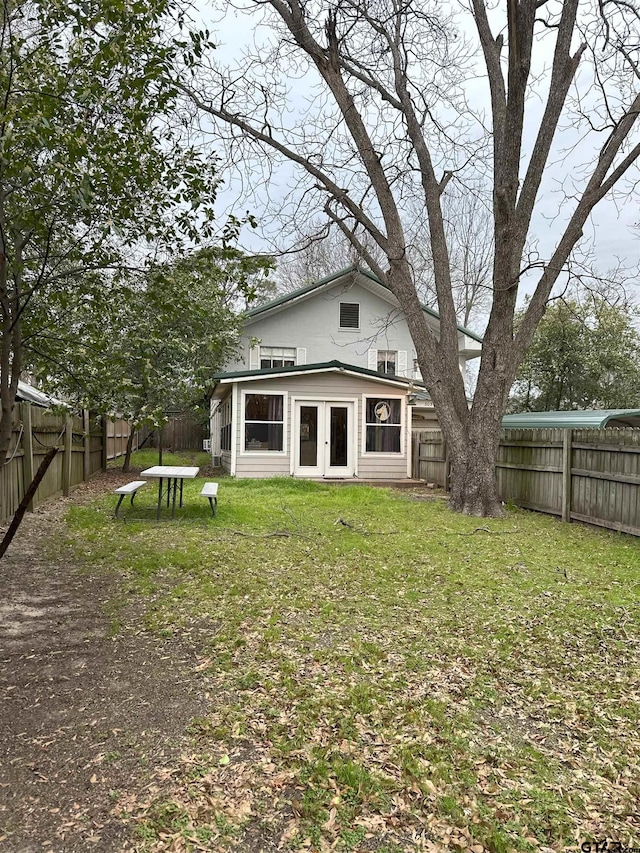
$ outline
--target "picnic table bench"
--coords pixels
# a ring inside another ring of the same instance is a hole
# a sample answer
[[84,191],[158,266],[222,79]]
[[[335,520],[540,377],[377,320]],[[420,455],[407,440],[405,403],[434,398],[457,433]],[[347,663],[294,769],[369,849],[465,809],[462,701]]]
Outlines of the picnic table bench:
[[132,506],[136,493],[139,488],[146,484],[147,481],[133,481],[115,489],[114,492],[120,496],[115,511],[115,516],[118,517],[118,513],[122,502],[126,495],[131,495],[131,504]]
[[214,517],[217,505],[218,482],[206,482],[204,485],[200,495],[208,498],[211,508]]

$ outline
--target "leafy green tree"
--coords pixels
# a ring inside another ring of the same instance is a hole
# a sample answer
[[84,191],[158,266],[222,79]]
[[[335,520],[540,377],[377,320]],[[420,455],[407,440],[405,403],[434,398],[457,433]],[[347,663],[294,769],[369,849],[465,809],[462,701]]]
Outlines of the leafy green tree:
[[580,298],[558,301],[549,307],[539,326],[531,347],[519,370],[511,395],[509,407],[511,411],[537,411],[600,408],[640,408],[640,345],[635,321],[639,313],[626,307],[613,306],[600,296],[589,294]]
[[[155,265],[143,273],[120,272],[108,282],[93,274],[83,287],[86,298],[63,308],[50,301],[47,318],[40,318],[41,326],[48,328],[26,342],[25,352],[30,368],[46,381],[49,387],[84,406],[121,414],[137,428],[143,425],[159,428],[165,421],[164,410],[194,408],[204,403],[213,375],[236,349],[243,315],[236,307],[253,301],[267,284],[272,262],[267,258],[249,256],[231,247],[206,247],[166,264]],[[124,460],[125,471],[129,467],[130,445]]]
[[172,0],[29,0],[0,0],[0,329],[0,460],[6,457],[18,379],[22,369],[25,338],[33,342],[44,302],[53,302],[64,313],[76,298],[95,305],[101,279],[89,275],[139,263],[147,244],[174,246],[212,235],[216,179],[212,165],[199,161],[194,152],[183,146],[167,120],[176,93],[166,82],[166,71],[184,46],[170,36],[172,26],[179,26],[181,13]]

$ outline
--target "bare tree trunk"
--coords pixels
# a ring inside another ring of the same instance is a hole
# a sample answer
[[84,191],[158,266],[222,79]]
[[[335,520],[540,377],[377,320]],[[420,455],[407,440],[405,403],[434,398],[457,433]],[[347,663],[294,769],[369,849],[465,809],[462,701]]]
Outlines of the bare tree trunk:
[[25,513],[29,504],[33,498],[38,487],[50,465],[58,451],[58,448],[51,448],[43,459],[33,480],[29,485],[5,535],[0,543],[0,559],[4,556],[22,521]]
[[122,468],[123,472],[128,473],[130,472],[130,465],[133,443],[135,436],[135,431],[131,429],[128,437],[127,442],[126,450]]

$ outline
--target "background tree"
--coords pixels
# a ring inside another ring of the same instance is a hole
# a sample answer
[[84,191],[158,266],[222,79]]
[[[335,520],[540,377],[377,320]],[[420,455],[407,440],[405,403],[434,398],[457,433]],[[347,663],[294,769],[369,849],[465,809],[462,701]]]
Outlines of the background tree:
[[128,470],[134,431],[144,424],[155,429],[166,423],[165,411],[193,409],[204,406],[212,377],[235,352],[243,319],[237,304],[251,303],[260,291],[272,265],[268,259],[251,257],[231,247],[207,247],[165,264],[157,264],[142,273],[121,272],[107,280],[93,273],[82,289],[87,298],[61,306],[52,300],[47,303],[47,318],[40,317],[40,332],[25,341],[25,362],[47,387],[85,407],[119,414],[130,422],[132,429],[123,467]]
[[[99,284],[88,273],[139,264],[147,244],[176,246],[182,239],[193,240],[211,234],[216,184],[214,161],[200,162],[194,152],[184,147],[166,122],[175,91],[166,82],[166,70],[183,47],[166,33],[180,13],[172,0],[139,0],[134,6],[121,0],[2,0],[0,26],[0,316],[1,332],[0,375],[0,460],[5,458],[11,434],[11,415],[23,360],[25,333],[33,340],[38,325],[34,318],[43,302],[56,302],[62,312],[77,298],[94,304]],[[95,282],[87,293],[80,292],[83,284]]]
[[[278,291],[284,293],[293,291],[305,285],[321,279],[341,269],[357,264],[367,265],[363,257],[345,237],[342,233],[329,228],[324,227],[305,235],[301,235],[290,249],[277,258],[275,280]],[[370,251],[375,253],[375,246],[371,246]]]
[[[493,254],[493,240],[490,204],[481,188],[466,192],[453,188],[443,201],[444,222],[451,254],[452,289],[458,322],[465,326],[472,324],[484,329],[491,300],[491,266]],[[279,292],[289,292],[333,273],[342,268],[356,264],[368,267],[366,259],[341,231],[326,226],[311,233],[300,236],[289,249],[281,254],[277,262],[276,282]],[[413,200],[408,200],[404,219],[408,242],[407,248],[417,292],[422,302],[431,307],[437,307],[437,297],[434,281],[434,269],[430,249],[428,218],[424,209]],[[384,266],[385,260],[381,250],[367,233],[363,232],[358,237],[366,248],[367,256],[375,258],[378,266]]]
[[640,346],[637,327],[638,311],[627,306],[610,305],[600,294],[582,293],[579,297],[558,300],[549,307],[539,326],[531,346],[518,371],[509,406],[512,411],[536,411],[601,408],[640,408]]
[[[226,136],[228,159],[246,165],[252,154],[272,175],[284,161],[298,168],[301,180],[296,219],[321,211],[340,230],[397,297],[409,325],[421,369],[447,440],[452,465],[450,506],[473,515],[501,514],[494,475],[502,416],[518,366],[531,343],[550,296],[595,206],[623,179],[640,154],[637,132],[639,110],[638,13],[632,4],[609,0],[595,8],[585,1],[510,0],[496,8],[480,0],[458,8],[458,18],[446,15],[443,7],[420,0],[338,0],[327,5],[308,0],[253,0],[261,28],[237,65],[227,70],[201,38],[196,56],[179,83],[193,105]],[[451,255],[442,201],[453,181],[475,186],[484,172],[490,172],[492,229],[491,302],[473,407],[469,411],[459,364]],[[525,257],[533,216],[561,118],[570,126],[575,150],[584,153],[582,168],[566,172],[565,205],[554,248],[533,263]],[[402,211],[408,199],[418,197],[427,214],[433,277],[441,323],[439,338],[428,326],[420,307]],[[522,281],[533,294],[516,330],[514,321]],[[368,254],[359,234],[366,231],[384,255],[384,265]],[[486,101],[478,97],[480,80],[486,84]]]

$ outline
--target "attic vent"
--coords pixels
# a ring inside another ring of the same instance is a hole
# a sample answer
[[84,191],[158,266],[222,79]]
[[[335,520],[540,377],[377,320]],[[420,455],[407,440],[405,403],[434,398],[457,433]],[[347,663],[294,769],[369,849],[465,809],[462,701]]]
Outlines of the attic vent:
[[340,328],[347,329],[359,329],[359,303],[340,303]]

